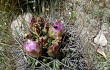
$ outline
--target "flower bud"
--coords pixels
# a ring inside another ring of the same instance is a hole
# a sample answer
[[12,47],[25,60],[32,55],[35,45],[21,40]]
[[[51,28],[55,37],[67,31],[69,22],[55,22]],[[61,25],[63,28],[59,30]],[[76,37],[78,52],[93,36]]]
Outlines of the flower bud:
[[42,30],[45,24],[44,21],[42,17],[37,17],[37,21],[36,24],[40,26],[40,27]]
[[43,30],[42,31],[46,33],[48,29],[49,25],[48,20],[46,20],[44,26]]
[[36,42],[29,39],[22,45],[24,46],[22,46],[27,55],[29,55],[35,57],[39,57],[41,55],[41,51],[40,47]]
[[52,44],[61,42],[61,38],[63,37],[56,37],[56,39],[52,41]]
[[46,36],[43,36],[39,37],[36,41],[39,43],[37,44],[42,44],[42,45],[47,41],[47,37]]
[[48,48],[48,55],[52,57],[53,57],[57,54],[59,47],[57,43],[54,44],[53,44],[49,47]]

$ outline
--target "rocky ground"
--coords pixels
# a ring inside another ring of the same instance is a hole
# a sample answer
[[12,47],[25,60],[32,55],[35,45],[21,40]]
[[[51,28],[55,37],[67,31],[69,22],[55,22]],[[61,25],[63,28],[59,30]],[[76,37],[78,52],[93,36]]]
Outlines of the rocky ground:
[[[108,0],[69,0],[61,1],[61,2],[56,0],[54,7],[53,5],[50,11],[47,9],[50,7],[46,7],[45,13],[44,11],[41,13],[48,15],[52,18],[57,17],[65,20],[65,29],[70,33],[72,37],[70,37],[71,42],[69,43],[70,49],[72,49],[74,52],[67,56],[71,58],[70,61],[71,64],[75,64],[76,63],[75,67],[72,68],[75,70],[110,70],[110,31],[110,1]],[[11,33],[12,33],[10,28],[11,24],[8,24],[12,22],[11,16],[10,15],[8,10],[8,12],[2,9],[1,11],[0,22],[0,69],[3,70],[26,70],[27,65],[26,60],[22,51],[20,47],[18,46],[19,44],[20,43],[16,42]],[[101,29],[102,33],[103,31],[103,36],[106,38],[107,42],[108,43],[104,46],[102,46],[96,43],[94,43],[94,37],[95,39],[98,35]],[[31,68],[28,68],[28,70],[31,70]],[[16,19],[15,15],[14,18]],[[53,2],[52,4],[54,4]],[[12,10],[11,12],[13,12]],[[10,20],[9,18],[10,16]],[[101,51],[98,51],[99,50]]]

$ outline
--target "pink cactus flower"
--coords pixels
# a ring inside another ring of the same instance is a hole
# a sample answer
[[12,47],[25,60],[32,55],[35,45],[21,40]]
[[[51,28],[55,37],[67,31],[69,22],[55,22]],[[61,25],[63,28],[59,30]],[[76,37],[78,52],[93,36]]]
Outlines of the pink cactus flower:
[[40,47],[35,41],[31,40],[28,39],[23,45],[22,48],[23,46],[23,48],[26,53],[27,54],[34,57],[39,57],[41,55],[41,51]]
[[62,37],[63,31],[63,25],[62,24],[64,23],[60,22],[58,22],[57,19],[49,29],[49,36],[55,39],[57,37]]

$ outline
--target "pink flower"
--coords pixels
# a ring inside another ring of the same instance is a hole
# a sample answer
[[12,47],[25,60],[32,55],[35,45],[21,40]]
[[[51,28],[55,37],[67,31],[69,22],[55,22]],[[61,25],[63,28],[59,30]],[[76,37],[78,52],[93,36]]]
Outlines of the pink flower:
[[27,54],[34,57],[39,57],[41,54],[41,50],[39,45],[34,41],[28,39],[23,45],[23,48],[26,53]]
[[60,22],[58,22],[57,20],[53,22],[53,24],[49,29],[49,36],[55,39],[57,37],[61,37],[63,33],[63,25],[62,24],[64,23]]

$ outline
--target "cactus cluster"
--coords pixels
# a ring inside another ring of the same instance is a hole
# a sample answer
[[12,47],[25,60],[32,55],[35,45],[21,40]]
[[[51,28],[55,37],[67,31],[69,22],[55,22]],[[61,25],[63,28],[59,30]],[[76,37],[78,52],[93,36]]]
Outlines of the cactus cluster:
[[46,19],[40,18],[42,17],[36,17],[38,18],[33,17],[32,19],[31,17],[31,22],[29,24],[29,32],[25,33],[24,36],[25,41],[22,46],[25,53],[30,56],[34,57],[38,57],[37,58],[43,55],[45,55],[51,57],[55,57],[57,55],[60,48],[59,43],[61,42],[62,36],[64,32],[63,29],[64,31],[63,26],[64,22],[60,20],[56,19],[52,22],[50,22]]

